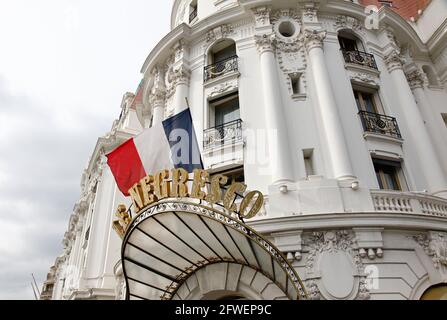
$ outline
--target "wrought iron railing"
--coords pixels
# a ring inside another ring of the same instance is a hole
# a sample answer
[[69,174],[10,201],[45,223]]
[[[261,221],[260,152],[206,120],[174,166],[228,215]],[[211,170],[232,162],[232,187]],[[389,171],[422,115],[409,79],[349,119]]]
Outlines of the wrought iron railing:
[[361,65],[378,70],[374,55],[365,52],[359,51],[347,51],[342,49],[343,54],[345,62],[354,64]]
[[364,130],[367,132],[377,133],[390,136],[397,138],[401,138],[401,134],[397,123],[396,118],[383,115],[375,113],[364,111],[360,111],[359,113],[363,126]]
[[189,20],[190,24],[197,16],[197,9],[192,9],[194,10],[190,13]]
[[211,65],[205,67],[204,72],[204,80],[205,82],[209,80],[213,79],[229,72],[236,71],[238,70],[238,57],[239,56],[235,55],[233,56],[215,63]]
[[204,130],[204,149],[207,150],[229,144],[233,144],[242,141],[242,121],[243,120],[239,119],[216,127]]

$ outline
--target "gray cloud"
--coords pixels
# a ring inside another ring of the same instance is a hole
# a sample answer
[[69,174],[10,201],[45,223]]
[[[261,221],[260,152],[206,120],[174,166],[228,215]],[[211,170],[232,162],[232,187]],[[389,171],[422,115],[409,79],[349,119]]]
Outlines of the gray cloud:
[[68,219],[79,196],[81,175],[98,137],[107,132],[120,112],[119,105],[124,92],[135,90],[141,78],[139,70],[150,49],[168,32],[171,3],[142,0],[117,1],[105,0],[69,0],[32,2],[25,0],[16,0],[3,3],[0,12],[0,39],[9,45],[2,48],[0,63],[0,205],[2,209],[0,216],[0,299],[34,299],[30,284],[31,272],[35,274],[40,286],[55,259],[62,251],[61,241],[68,225]]

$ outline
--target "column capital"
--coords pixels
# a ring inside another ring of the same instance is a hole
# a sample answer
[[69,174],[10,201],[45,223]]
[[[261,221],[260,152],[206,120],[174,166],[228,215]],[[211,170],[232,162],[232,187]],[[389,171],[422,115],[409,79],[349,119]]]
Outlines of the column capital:
[[387,66],[389,72],[391,72],[398,69],[403,69],[404,60],[401,56],[397,50],[394,50],[389,53],[389,54],[385,56],[384,61]]
[[276,45],[276,38],[274,34],[273,33],[271,34],[255,35],[255,42],[259,53],[261,54],[269,51],[273,53]]
[[316,30],[304,29],[301,38],[301,40],[304,44],[308,52],[313,49],[316,48],[323,48],[323,42],[326,37],[327,33],[326,31],[322,30]]
[[184,84],[189,85],[189,81],[190,75],[191,74],[190,70],[183,66],[182,66],[177,69],[172,69],[169,73],[168,78],[169,82],[173,84],[173,86],[176,86],[180,84]]
[[413,90],[419,88],[423,88],[424,86],[424,77],[423,73],[419,70],[413,70],[413,71],[405,73],[406,77],[411,89]]
[[149,96],[149,103],[152,107],[162,105],[164,104],[166,96],[166,91],[162,89],[155,89]]

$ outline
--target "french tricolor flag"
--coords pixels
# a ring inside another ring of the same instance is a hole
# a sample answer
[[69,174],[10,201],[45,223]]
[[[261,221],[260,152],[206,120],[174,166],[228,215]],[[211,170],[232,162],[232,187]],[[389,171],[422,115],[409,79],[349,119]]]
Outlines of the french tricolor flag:
[[161,123],[144,130],[141,134],[128,140],[106,156],[108,160],[107,162],[114,176],[119,189],[125,196],[129,196],[128,190],[143,178],[150,174],[154,174],[158,171],[165,169],[182,168],[189,172],[193,172],[194,169],[203,169],[202,162],[189,108],[165,120]]

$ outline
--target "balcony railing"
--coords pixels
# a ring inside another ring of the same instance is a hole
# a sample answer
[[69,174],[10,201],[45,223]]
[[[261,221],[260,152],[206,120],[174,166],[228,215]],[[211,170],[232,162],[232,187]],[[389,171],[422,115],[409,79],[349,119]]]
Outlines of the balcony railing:
[[364,66],[378,70],[374,55],[365,52],[359,51],[350,51],[342,50],[345,62]]
[[375,209],[377,212],[394,213],[400,213],[417,214],[438,217],[443,217],[447,218],[447,200],[429,195],[406,192],[398,192],[392,191],[379,190],[371,192]]
[[189,23],[191,23],[197,16],[197,9],[193,9],[193,10],[190,14],[189,19]]
[[233,56],[205,67],[204,72],[204,80],[205,82],[230,72],[234,71],[238,71],[238,57],[239,56],[235,55]]
[[234,144],[242,141],[242,120],[239,119],[216,127],[204,130],[204,149],[207,150],[214,148],[223,146],[229,144]]
[[365,132],[369,132],[376,133],[393,137],[401,139],[401,134],[397,123],[396,118],[374,113],[369,112],[365,111],[360,111],[359,113],[363,126]]

